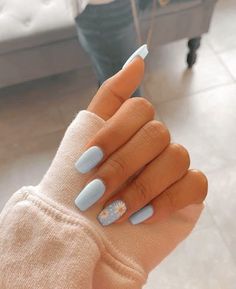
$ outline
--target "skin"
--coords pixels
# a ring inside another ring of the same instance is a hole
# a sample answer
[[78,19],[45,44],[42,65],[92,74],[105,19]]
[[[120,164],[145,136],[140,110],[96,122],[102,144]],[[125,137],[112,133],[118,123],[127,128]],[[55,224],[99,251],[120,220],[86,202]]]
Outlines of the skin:
[[89,105],[87,109],[96,114],[106,121],[105,125],[86,146],[85,151],[92,146],[98,146],[104,151],[104,157],[102,162],[98,164],[97,168],[88,182],[96,178],[102,179],[106,186],[106,191],[99,201],[105,206],[117,199],[125,200],[128,210],[117,222],[123,222],[136,211],[148,204],[152,204],[154,211],[154,215],[143,223],[149,223],[159,221],[167,218],[176,211],[192,204],[199,204],[203,202],[207,194],[207,178],[201,171],[189,169],[190,159],[188,152],[182,145],[171,143],[170,133],[164,124],[154,119],[155,110],[152,104],[144,98],[129,98],[142,81],[144,73],[144,62],[140,57],[136,57],[128,66],[106,81],[101,87]]

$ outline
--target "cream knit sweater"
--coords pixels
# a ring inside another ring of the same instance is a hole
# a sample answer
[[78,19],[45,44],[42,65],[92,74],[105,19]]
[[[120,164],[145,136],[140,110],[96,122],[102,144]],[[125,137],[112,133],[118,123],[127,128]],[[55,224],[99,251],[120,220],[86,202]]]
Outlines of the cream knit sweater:
[[168,219],[158,223],[133,225],[127,221],[121,224],[114,224],[108,227],[102,227],[96,219],[97,214],[101,209],[100,205],[95,205],[86,212],[81,212],[74,206],[74,200],[78,193],[83,187],[90,176],[79,174],[74,167],[74,163],[78,159],[87,143],[106,122],[99,117],[87,111],[81,111],[67,130],[56,155],[49,169],[38,186],[34,187],[24,187],[14,194],[8,202],[0,215],[0,289],[7,289],[112,289],[140,289],[145,282],[149,272],[163,260],[192,230],[202,210],[202,205],[192,205],[176,213]]

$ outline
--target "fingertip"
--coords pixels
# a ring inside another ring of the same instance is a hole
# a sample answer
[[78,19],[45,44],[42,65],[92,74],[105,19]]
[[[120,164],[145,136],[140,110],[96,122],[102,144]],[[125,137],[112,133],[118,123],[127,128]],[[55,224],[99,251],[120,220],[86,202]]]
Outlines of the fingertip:
[[123,66],[123,68],[125,67],[131,62],[138,56],[142,58],[143,59],[145,59],[148,54],[149,53],[147,44],[143,44],[143,45],[138,48],[138,49],[133,52],[133,53],[127,60]]
[[143,58],[139,56],[136,56],[133,60],[124,67],[123,68],[120,72],[129,71],[127,72],[131,73],[140,78],[140,80],[142,79],[144,74],[145,68],[145,62]]

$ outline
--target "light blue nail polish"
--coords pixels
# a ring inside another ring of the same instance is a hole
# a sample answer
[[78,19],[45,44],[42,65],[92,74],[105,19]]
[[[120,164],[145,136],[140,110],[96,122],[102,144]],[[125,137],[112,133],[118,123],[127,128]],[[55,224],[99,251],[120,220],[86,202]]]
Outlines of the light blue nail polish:
[[99,179],[94,179],[94,180],[87,184],[77,197],[75,201],[75,205],[82,211],[84,211],[86,210],[98,201],[103,195],[106,189],[106,188],[103,182]]
[[136,50],[128,59],[123,66],[123,68],[127,66],[136,56],[140,56],[143,59],[145,59],[149,52],[148,49],[147,44],[145,44],[143,45]]
[[97,146],[93,146],[91,147],[83,153],[76,163],[75,166],[77,170],[81,173],[86,173],[88,172],[96,166],[102,159],[104,155],[102,149]]
[[144,207],[129,217],[130,222],[134,225],[138,224],[146,220],[152,216],[154,212],[153,206],[152,205],[148,205]]
[[101,225],[105,226],[109,225],[113,223],[117,220],[122,216],[123,216],[127,209],[125,202],[121,200],[115,200],[101,211],[98,216],[97,218]]

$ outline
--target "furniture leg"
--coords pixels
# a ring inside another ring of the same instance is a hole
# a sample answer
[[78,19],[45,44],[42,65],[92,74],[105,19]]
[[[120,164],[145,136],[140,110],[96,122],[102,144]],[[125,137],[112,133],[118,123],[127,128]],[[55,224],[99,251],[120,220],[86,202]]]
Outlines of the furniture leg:
[[201,38],[202,37],[197,37],[190,39],[188,42],[189,52],[187,56],[187,60],[188,68],[193,68],[191,67],[195,64],[197,57],[197,51],[200,46]]

